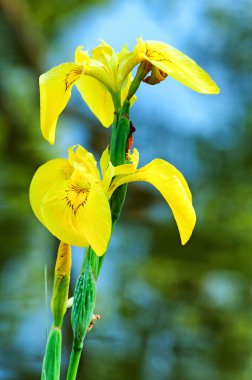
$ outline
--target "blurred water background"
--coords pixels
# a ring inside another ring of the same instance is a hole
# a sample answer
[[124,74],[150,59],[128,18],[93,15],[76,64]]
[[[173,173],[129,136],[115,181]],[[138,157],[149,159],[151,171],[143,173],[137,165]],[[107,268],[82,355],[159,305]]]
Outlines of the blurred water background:
[[[49,297],[58,242],[41,226],[32,213],[28,198],[29,183],[36,168],[50,158],[67,156],[67,147],[77,143],[94,152],[98,160],[109,139],[109,131],[98,124],[75,90],[67,108],[59,120],[55,147],[51,147],[42,138],[39,127],[38,75],[55,65],[73,60],[75,47],[80,44],[91,50],[102,38],[118,51],[126,41],[132,49],[138,37],[160,40],[175,46],[192,57],[211,74],[221,88],[220,96],[202,96],[169,79],[156,86],[142,85],[132,112],[132,119],[136,128],[135,145],[141,153],[141,165],[156,157],[164,158],[179,168],[186,177],[192,190],[198,219],[191,241],[183,248],[180,244],[177,228],[168,208],[157,191],[148,185],[130,184],[124,211],[111,242],[98,284],[98,295],[96,311],[103,316],[87,336],[78,379],[127,380],[250,380],[252,371],[252,152],[252,76],[251,70],[252,0],[233,2],[226,0],[172,0],[86,1],[0,0],[0,129],[1,170],[0,175],[1,270],[0,287],[0,335],[1,339],[0,380],[31,380],[39,378],[46,337],[46,328],[51,319],[46,312],[44,292],[44,271],[47,266]],[[69,314],[64,325],[62,379],[67,367],[71,338]],[[73,249],[72,293],[82,257],[81,250]]]

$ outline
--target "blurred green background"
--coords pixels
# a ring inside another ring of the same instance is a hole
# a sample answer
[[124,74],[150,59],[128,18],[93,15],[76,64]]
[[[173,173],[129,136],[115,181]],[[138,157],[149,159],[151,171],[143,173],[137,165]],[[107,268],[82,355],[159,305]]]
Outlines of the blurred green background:
[[[38,166],[50,158],[67,156],[67,148],[77,142],[94,152],[97,158],[108,143],[110,131],[102,127],[83,103],[75,90],[67,108],[59,120],[55,147],[51,147],[42,138],[39,127],[38,76],[53,66],[73,59],[75,46],[82,45],[91,50],[102,38],[118,51],[126,41],[132,49],[138,37],[160,40],[175,46],[192,57],[211,74],[221,88],[219,96],[205,96],[195,93],[169,78],[157,86],[143,84],[138,94],[138,100],[132,108],[132,119],[136,128],[135,145],[140,151],[142,165],[156,157],[162,157],[177,166],[185,175],[192,189],[198,220],[192,239],[185,247],[181,247],[176,225],[167,206],[156,190],[144,184],[130,184],[125,209],[114,235],[99,280],[96,312],[103,316],[88,335],[79,371],[79,379],[140,380],[250,380],[252,371],[252,169],[252,69],[252,1],[207,0],[203,2],[190,0],[83,1],[79,0],[0,0],[0,143],[1,165],[0,221],[1,225],[0,332],[1,339],[0,380],[39,379],[46,338],[46,327],[51,322],[45,307],[44,286],[44,271],[47,266],[49,297],[51,288],[53,268],[58,243],[37,221],[29,206],[28,189],[33,174]],[[71,341],[69,314],[64,325],[62,379],[66,371]],[[73,249],[72,293],[82,258],[81,250]]]

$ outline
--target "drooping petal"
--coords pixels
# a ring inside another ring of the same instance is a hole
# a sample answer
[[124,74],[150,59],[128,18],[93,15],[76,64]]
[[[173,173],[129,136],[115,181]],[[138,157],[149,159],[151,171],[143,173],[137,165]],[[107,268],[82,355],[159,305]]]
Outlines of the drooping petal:
[[71,180],[64,180],[56,183],[51,187],[43,199],[42,208],[42,213],[45,226],[49,229],[51,233],[61,240],[69,244],[83,247],[90,244],[98,255],[102,255],[106,250],[111,232],[111,217],[109,204],[107,198],[99,185],[95,183],[90,183],[83,180],[78,182]]
[[43,217],[41,210],[41,205],[44,197],[50,188],[55,182],[69,179],[72,173],[73,173],[73,169],[69,163],[67,159],[55,159],[49,161],[43,165],[39,167],[32,179],[30,187],[30,191],[29,195],[32,208],[34,213],[41,223],[44,224]]
[[41,212],[44,224],[49,231],[60,240],[61,240],[68,244],[84,247],[89,245],[84,232],[85,230],[84,225],[81,231],[76,227],[76,217],[78,209],[86,199],[89,193],[89,188],[80,188],[71,180],[62,180],[54,183],[44,196],[41,205]]
[[55,138],[55,133],[57,121],[60,114],[63,111],[67,104],[71,95],[71,90],[76,81],[83,73],[84,68],[83,65],[72,63],[65,63],[53,68],[40,76],[39,80],[40,88],[40,104],[41,126],[42,133],[44,137],[50,144],[54,144]]
[[181,83],[195,91],[206,94],[218,94],[220,90],[216,84],[211,78],[206,71],[203,70],[196,62],[180,51],[167,44],[162,42],[149,40],[150,41],[144,41],[140,39],[134,51],[142,55],[145,54],[145,59],[162,71]]
[[104,127],[108,127],[112,124],[114,116],[114,106],[112,98],[110,93],[105,86],[94,77],[85,75],[80,78],[76,84],[77,87],[82,97],[90,109],[99,120]]
[[83,222],[85,219],[85,235],[89,243],[96,253],[99,256],[105,253],[111,234],[111,228],[112,224],[111,219],[111,213],[109,203],[107,197],[102,188],[98,184],[92,183],[89,197],[87,202],[84,207],[80,207],[79,214],[79,218],[77,219],[78,229],[83,228]]
[[111,196],[114,190],[119,186],[126,183],[134,181],[145,181],[150,183],[159,190],[172,210],[174,216],[179,230],[182,244],[185,244],[189,239],[195,225],[196,217],[194,209],[192,205],[192,199],[190,191],[186,181],[183,176],[174,166],[163,160],[159,159],[156,159],[151,162],[142,168],[137,170],[133,173],[115,178],[111,186],[109,195]]

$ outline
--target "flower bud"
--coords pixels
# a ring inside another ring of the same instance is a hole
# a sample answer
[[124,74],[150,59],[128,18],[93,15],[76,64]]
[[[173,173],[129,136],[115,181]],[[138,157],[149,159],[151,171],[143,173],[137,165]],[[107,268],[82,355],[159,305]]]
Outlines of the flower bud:
[[72,311],[71,320],[74,338],[73,345],[75,349],[81,349],[83,345],[83,341],[86,334],[88,330],[92,317],[95,305],[96,295],[96,285],[91,266],[89,259],[87,256],[84,269],[81,273],[77,281],[77,282],[74,294],[74,301]]
[[54,319],[54,326],[61,327],[63,320],[67,307],[68,296],[70,279],[71,261],[71,249],[70,245],[60,242],[55,268],[53,291],[51,306],[52,312]]

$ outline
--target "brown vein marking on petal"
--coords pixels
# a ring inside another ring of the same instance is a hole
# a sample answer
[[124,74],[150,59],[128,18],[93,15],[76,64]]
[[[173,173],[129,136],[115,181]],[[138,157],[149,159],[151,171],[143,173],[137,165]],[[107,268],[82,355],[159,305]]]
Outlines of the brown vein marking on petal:
[[67,195],[63,198],[65,199],[68,206],[73,210],[75,216],[80,207],[85,205],[87,201],[90,192],[90,188],[83,188],[78,185],[74,184],[72,184],[65,190],[66,194]]
[[79,67],[74,69],[66,75],[65,80],[65,91],[74,83],[79,75],[82,74],[83,70],[81,67]]
[[172,63],[173,62],[169,59],[162,53],[160,51],[156,51],[151,49],[147,49],[145,54],[146,54],[147,57],[153,60],[158,61],[165,62],[169,61],[168,62]]

